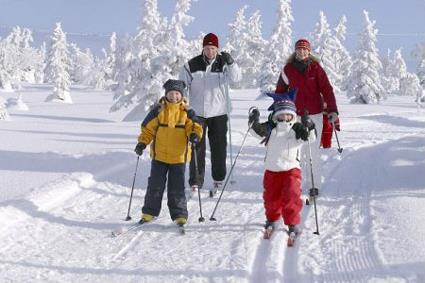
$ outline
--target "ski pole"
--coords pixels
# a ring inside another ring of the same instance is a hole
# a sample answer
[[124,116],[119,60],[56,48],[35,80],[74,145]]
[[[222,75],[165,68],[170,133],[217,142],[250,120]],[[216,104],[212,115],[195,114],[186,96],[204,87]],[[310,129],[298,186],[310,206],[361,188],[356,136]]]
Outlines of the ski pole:
[[342,153],[343,149],[344,148],[341,148],[339,141],[338,136],[335,125],[334,121],[332,124],[336,139],[337,140],[338,150],[339,153]]
[[[233,164],[233,160],[232,141],[232,128],[231,130],[230,105],[229,86],[228,74],[227,73],[228,71],[226,67],[225,72],[225,88],[227,104],[227,111],[228,121],[229,145],[230,164]],[[232,184],[236,183],[235,182],[232,177],[230,183]],[[233,176],[231,174],[230,172],[230,176]]]
[[310,139],[308,136],[309,159],[310,165],[311,180],[312,186],[311,190],[310,188],[309,197],[313,199],[314,212],[315,214],[316,230],[313,234],[320,235],[319,230],[318,217],[317,213],[316,200],[316,196],[317,196],[319,191],[317,187],[316,189],[314,182],[313,167],[312,155],[311,148]]
[[[232,172],[239,156],[244,146],[245,142],[246,139],[250,129],[251,129],[252,125],[252,123],[250,123],[248,129],[245,134],[240,148],[238,153],[237,154],[229,172],[229,174],[226,178],[223,188],[217,201],[215,207],[211,216],[209,220],[212,221],[216,221],[216,218],[214,218],[215,213],[219,203],[221,199],[227,184],[230,178]],[[250,110],[251,111],[252,107]]]
[[[195,144],[192,143],[192,149],[194,161],[195,173],[196,182],[198,182],[199,178],[198,166],[197,153]],[[200,216],[198,220],[200,222],[204,222],[205,220],[202,213],[202,207],[201,200],[200,189],[198,186],[198,199],[200,212]]]
[[131,191],[129,203],[127,215],[125,219],[125,221],[127,221],[131,220],[130,212],[132,200],[133,194],[135,183],[137,172],[140,157],[138,154],[137,159],[136,166],[133,181]]

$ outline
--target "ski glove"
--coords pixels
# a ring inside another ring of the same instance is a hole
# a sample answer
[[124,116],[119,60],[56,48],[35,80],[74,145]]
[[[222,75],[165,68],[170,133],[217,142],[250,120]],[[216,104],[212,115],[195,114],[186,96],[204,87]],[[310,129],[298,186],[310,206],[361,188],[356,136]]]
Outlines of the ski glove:
[[147,146],[143,143],[138,143],[136,146],[134,151],[135,151],[138,156],[139,154],[139,156],[143,154],[143,152],[146,147]]
[[305,126],[298,122],[296,122],[292,127],[292,128],[295,132],[296,135],[296,139],[301,139],[305,141],[309,140],[308,139],[309,134],[308,130]]
[[192,109],[187,109],[186,112],[187,112],[187,116],[188,118],[193,120],[193,119],[196,115],[195,111]]
[[234,62],[234,60],[230,54],[226,52],[221,52],[221,56],[224,62],[228,65],[232,65]]
[[307,128],[309,130],[313,130],[315,127],[315,125],[313,121],[309,115],[303,115],[301,118],[301,122],[303,126]]
[[190,135],[189,140],[193,146],[194,146],[199,143],[199,139],[198,135],[194,132],[193,131]]
[[335,112],[330,112],[328,115],[329,122],[332,124],[336,122],[338,118],[338,114]]
[[260,112],[259,111],[257,108],[254,108],[250,111],[249,116],[249,125],[253,125],[254,123],[258,123],[259,121]]

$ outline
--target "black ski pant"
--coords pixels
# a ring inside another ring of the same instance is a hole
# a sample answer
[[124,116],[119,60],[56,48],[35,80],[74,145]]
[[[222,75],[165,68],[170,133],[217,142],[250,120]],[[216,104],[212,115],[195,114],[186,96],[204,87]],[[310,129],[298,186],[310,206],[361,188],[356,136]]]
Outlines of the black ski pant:
[[155,216],[159,215],[161,208],[162,200],[168,174],[167,193],[168,202],[167,203],[171,218],[173,221],[178,217],[188,217],[187,204],[185,193],[185,169],[186,165],[185,163],[175,164],[170,164],[155,160],[152,160],[151,165],[151,169],[147,190],[144,201],[144,205],[141,212]]
[[210,148],[212,177],[214,181],[224,181],[226,174],[226,163],[227,147],[228,115],[223,115],[219,116],[207,118],[197,117],[198,121],[203,125],[203,136],[200,142],[197,144],[196,149],[198,164],[198,170],[199,176],[198,180],[196,179],[194,159],[196,154],[192,151],[192,158],[190,164],[190,171],[189,186],[197,185],[201,188],[203,186],[205,174],[206,141],[206,136],[208,136]]

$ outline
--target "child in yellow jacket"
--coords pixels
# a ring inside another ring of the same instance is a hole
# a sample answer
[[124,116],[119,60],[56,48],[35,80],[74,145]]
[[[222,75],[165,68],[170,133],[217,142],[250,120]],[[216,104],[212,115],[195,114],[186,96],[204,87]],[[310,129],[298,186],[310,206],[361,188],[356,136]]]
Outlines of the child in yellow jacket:
[[194,120],[196,116],[192,109],[188,109],[188,105],[184,96],[186,86],[184,81],[170,79],[166,81],[163,86],[165,90],[165,94],[147,115],[141,125],[141,133],[138,138],[138,143],[134,151],[140,156],[148,144],[151,144],[150,149],[150,155],[152,159],[150,176],[148,180],[148,186],[142,209],[142,222],[148,222],[159,215],[161,208],[162,199],[166,183],[168,176],[167,192],[169,212],[172,220],[181,225],[187,222],[188,215],[184,181],[186,162],[189,162],[191,157],[191,148],[189,143],[196,144],[201,138],[203,133],[202,126]]

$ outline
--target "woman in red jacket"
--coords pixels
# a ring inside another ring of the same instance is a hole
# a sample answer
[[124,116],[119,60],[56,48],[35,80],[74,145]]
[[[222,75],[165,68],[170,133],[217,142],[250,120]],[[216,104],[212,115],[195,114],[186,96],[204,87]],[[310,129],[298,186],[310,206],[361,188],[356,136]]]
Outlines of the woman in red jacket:
[[[317,136],[320,137],[322,132],[323,118],[323,103],[327,104],[328,118],[330,123],[335,123],[338,118],[338,111],[333,90],[325,71],[321,66],[318,59],[311,54],[311,47],[309,42],[305,39],[299,39],[295,45],[295,52],[290,56],[279,77],[275,92],[278,93],[284,93],[291,89],[297,88],[298,90],[295,102],[298,116],[309,115],[313,120],[316,126],[317,132]],[[311,143],[312,157],[314,163],[313,170],[316,187],[320,189],[321,185],[320,154],[319,148],[320,146],[320,138]],[[303,152],[307,153],[309,149],[304,147]],[[303,172],[309,172],[309,170],[303,170]]]

